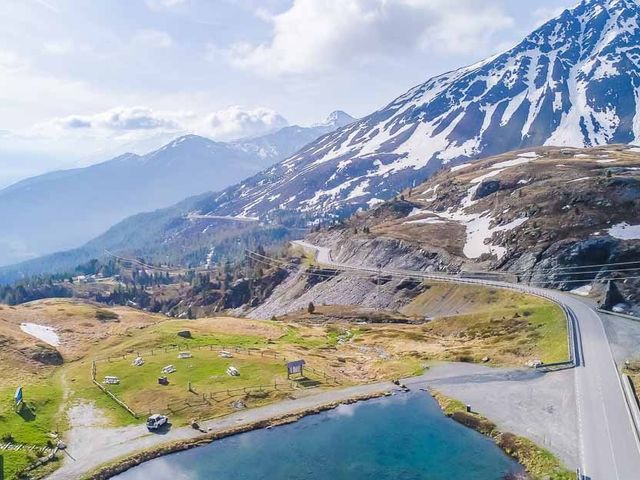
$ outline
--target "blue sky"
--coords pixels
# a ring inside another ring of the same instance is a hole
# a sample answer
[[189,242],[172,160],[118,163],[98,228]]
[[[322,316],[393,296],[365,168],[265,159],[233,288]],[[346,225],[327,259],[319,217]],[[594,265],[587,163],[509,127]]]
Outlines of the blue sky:
[[365,116],[431,76],[474,62],[512,46],[542,22],[574,4],[577,0],[3,0],[0,5],[3,27],[0,31],[0,186],[44,171],[85,165],[110,158],[125,151],[146,152],[183,133],[195,133],[223,140],[264,133],[287,124],[310,124],[321,121],[333,110],[342,109],[355,116]]

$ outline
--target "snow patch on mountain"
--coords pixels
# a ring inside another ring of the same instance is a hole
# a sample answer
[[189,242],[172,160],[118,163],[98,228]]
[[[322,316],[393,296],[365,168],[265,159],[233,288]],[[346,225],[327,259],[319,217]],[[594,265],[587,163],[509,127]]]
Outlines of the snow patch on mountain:
[[296,199],[285,206],[290,210],[297,210],[316,218],[347,215],[367,206],[373,198],[388,199],[405,188],[423,181],[444,166],[457,166],[481,158],[512,151],[524,150],[516,159],[534,158],[528,149],[545,145],[581,147],[613,143],[640,143],[640,6],[634,0],[584,0],[575,7],[565,11],[530,34],[512,49],[480,62],[433,78],[415,87],[372,114],[324,136],[281,163],[244,182],[206,207],[229,212],[245,211],[253,215],[266,216],[282,207],[268,198],[282,191],[284,198],[296,194]]
[[613,227],[608,230],[608,234],[613,237],[618,239],[627,240],[640,240],[640,225],[630,225],[625,222],[613,226]]

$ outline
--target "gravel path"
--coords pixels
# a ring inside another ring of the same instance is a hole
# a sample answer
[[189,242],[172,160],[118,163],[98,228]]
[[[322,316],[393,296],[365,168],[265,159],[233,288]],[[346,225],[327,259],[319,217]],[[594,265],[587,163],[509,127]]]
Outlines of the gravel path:
[[430,369],[425,375],[405,380],[406,385],[412,388],[423,388],[430,386],[446,395],[457,399],[472,406],[472,410],[481,414],[497,424],[500,430],[507,431],[523,436],[548,449],[562,460],[568,468],[576,468],[578,464],[577,438],[577,422],[575,408],[576,401],[573,386],[573,370],[567,370],[545,373],[529,369],[500,369],[471,364],[452,363],[439,365]]

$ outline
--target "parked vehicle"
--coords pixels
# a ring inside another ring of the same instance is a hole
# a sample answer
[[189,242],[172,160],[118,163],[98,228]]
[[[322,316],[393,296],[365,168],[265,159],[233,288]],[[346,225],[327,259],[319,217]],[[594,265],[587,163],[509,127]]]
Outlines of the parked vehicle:
[[232,353],[228,351],[223,350],[219,352],[219,357],[224,358],[233,358],[233,354]]
[[168,417],[163,415],[155,414],[148,417],[146,424],[149,431],[157,430],[164,425],[168,423]]
[[113,376],[105,376],[103,382],[105,384],[116,385],[120,383],[120,381],[119,377]]

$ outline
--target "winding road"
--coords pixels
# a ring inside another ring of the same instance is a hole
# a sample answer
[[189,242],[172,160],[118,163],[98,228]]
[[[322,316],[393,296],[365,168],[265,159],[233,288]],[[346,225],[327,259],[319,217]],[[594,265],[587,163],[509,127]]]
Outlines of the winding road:
[[339,270],[412,277],[457,283],[478,284],[520,291],[549,298],[564,307],[574,327],[575,335],[574,341],[575,361],[574,375],[579,437],[576,441],[579,449],[582,480],[640,480],[640,442],[623,389],[622,382],[600,317],[589,304],[571,295],[559,291],[489,280],[465,278],[400,269],[374,268],[339,262],[333,259],[329,248],[321,247],[302,241],[294,241],[295,245],[315,251],[317,262]]

